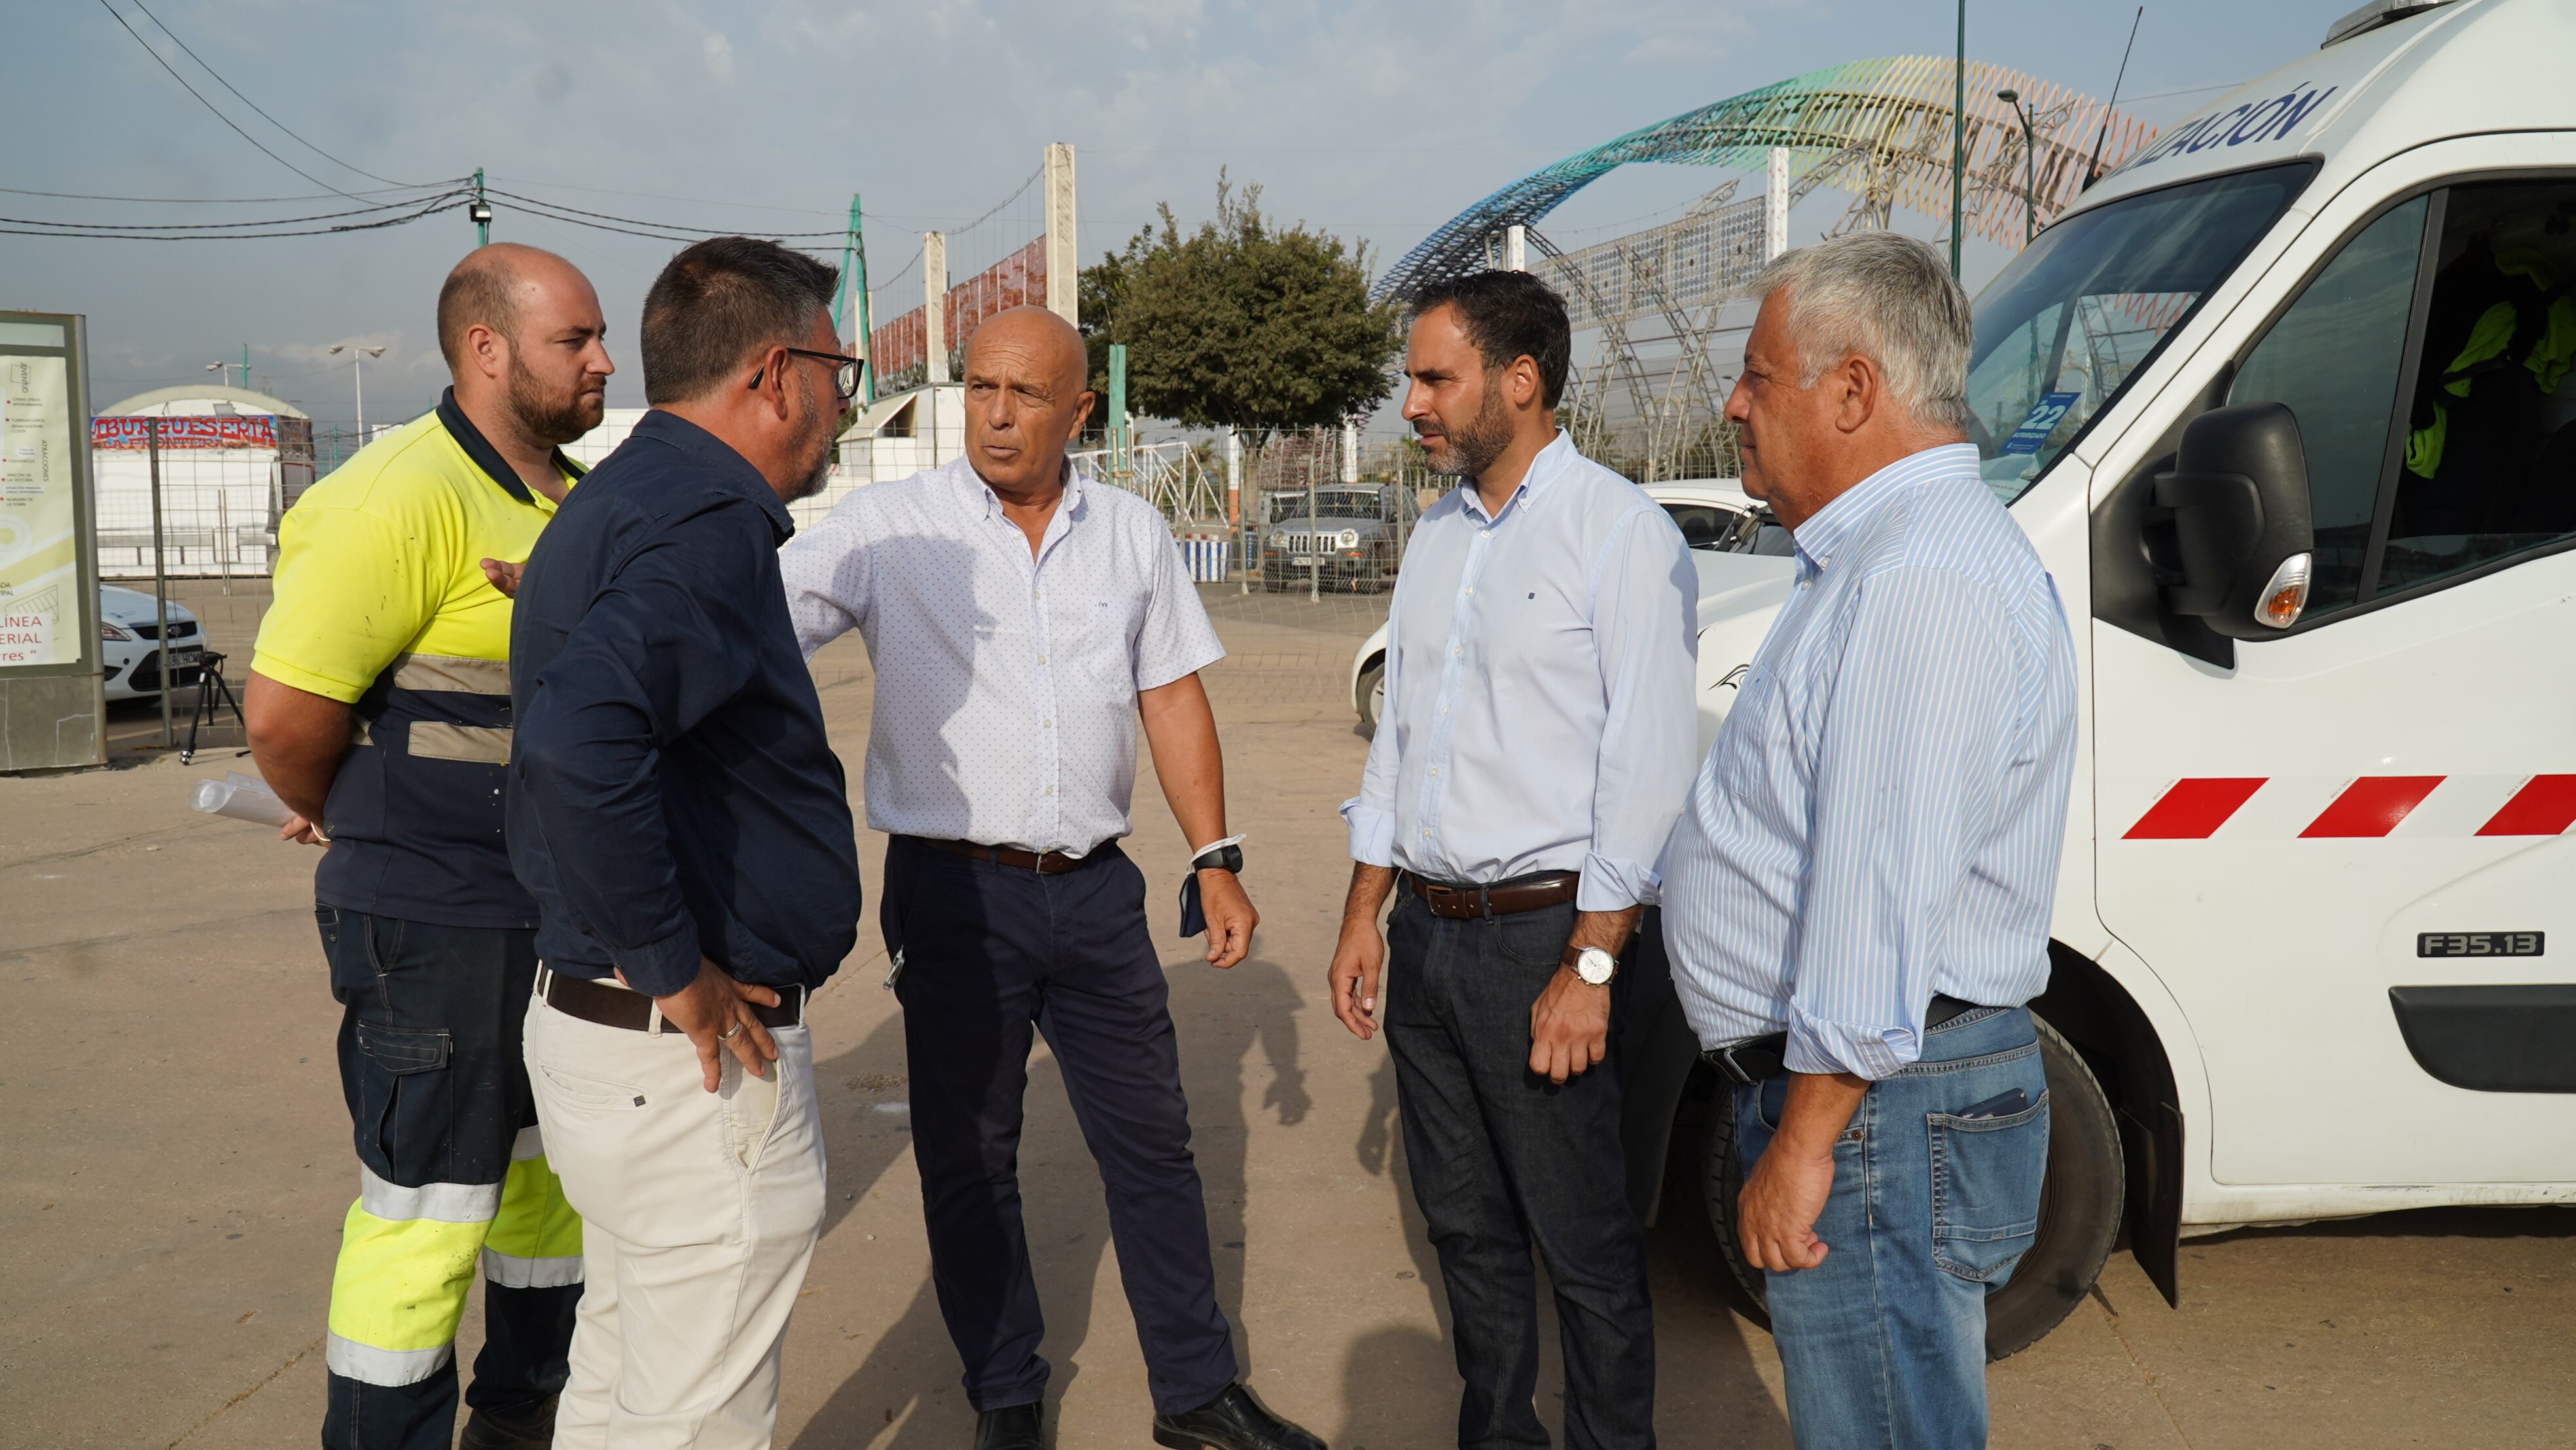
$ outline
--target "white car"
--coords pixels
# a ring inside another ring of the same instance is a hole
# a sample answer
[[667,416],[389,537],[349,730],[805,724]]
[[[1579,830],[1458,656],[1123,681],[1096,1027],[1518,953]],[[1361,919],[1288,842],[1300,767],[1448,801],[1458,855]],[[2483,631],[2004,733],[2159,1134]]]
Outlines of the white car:
[[[1644,490],[1674,518],[1700,567],[1703,624],[1712,600],[1727,595],[1745,583],[1789,576],[1789,566],[1783,561],[1748,571],[1725,565],[1712,566],[1712,561],[1749,555],[1786,556],[1791,552],[1787,531],[1772,521],[1768,509],[1744,492],[1736,479],[1686,479],[1643,484]],[[1354,658],[1350,678],[1351,697],[1364,733],[1373,733],[1382,712],[1386,630],[1382,624],[1364,643]]]
[[[100,648],[105,697],[109,701],[158,697],[163,687],[163,651],[155,599],[151,594],[112,585],[100,586]],[[168,664],[178,686],[187,687],[197,683],[204,639],[200,622],[194,614],[174,602],[168,605],[169,633]]]

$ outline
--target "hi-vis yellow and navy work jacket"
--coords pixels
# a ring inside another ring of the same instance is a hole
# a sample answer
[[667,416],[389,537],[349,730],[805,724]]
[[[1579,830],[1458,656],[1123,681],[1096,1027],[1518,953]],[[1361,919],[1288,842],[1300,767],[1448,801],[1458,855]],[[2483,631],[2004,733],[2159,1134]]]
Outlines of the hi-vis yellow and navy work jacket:
[[[262,623],[252,668],[273,681],[355,706],[355,735],[327,797],[325,829],[332,842],[315,873],[318,902],[347,910],[461,927],[534,928],[537,907],[512,874],[502,832],[512,707],[507,659],[512,603],[489,584],[479,560],[524,561],[556,505],[524,483],[456,405],[451,389],[433,412],[373,442],[305,493],[282,519],[274,600]],[[569,482],[582,471],[558,452],[554,461]]]

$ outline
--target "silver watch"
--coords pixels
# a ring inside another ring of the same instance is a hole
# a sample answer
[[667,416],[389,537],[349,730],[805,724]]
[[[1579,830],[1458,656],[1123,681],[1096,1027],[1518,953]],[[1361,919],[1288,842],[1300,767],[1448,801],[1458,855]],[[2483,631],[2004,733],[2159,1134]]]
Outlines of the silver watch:
[[1571,954],[1571,961],[1567,963],[1587,985],[1605,986],[1612,982],[1618,971],[1618,960],[1612,953],[1596,947],[1588,947]]

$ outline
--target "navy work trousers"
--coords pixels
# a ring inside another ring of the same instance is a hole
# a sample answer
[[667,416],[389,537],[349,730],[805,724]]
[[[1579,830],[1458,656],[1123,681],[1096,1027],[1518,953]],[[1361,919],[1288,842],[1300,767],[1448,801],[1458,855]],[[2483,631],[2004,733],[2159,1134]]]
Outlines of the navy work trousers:
[[[1396,1071],[1409,1177],[1439,1262],[1463,1388],[1457,1435],[1460,1447],[1546,1447],[1550,1441],[1534,1407],[1539,1351],[1534,1254],[1544,1263],[1554,1292],[1566,1378],[1564,1431],[1568,1450],[1649,1450],[1653,1443],[1654,1341],[1641,1226],[1625,1191],[1618,1050],[1626,977],[1613,983],[1610,1058],[1559,1086],[1529,1069],[1532,1006],[1557,972],[1577,916],[1572,903],[1489,919],[1440,918],[1407,890],[1390,913],[1382,1018]],[[1651,912],[1642,931],[1659,930]]]
[[[383,917],[324,905],[316,910],[335,997],[344,1007],[337,1057],[364,1183],[359,1208],[385,1212],[351,1215],[336,1275],[322,1444],[329,1450],[447,1450],[454,1434],[459,1382],[446,1340],[462,1310],[472,1255],[496,1215],[533,1238],[532,1217],[568,1216],[549,1172],[520,1174],[521,1200],[513,1203],[501,1187],[536,1116],[522,1055],[522,1027],[536,968],[532,931],[445,926]],[[464,1401],[479,1410],[520,1411],[558,1394],[568,1377],[568,1350],[581,1291],[575,1258],[573,1280],[539,1270],[484,1284],[486,1333]],[[337,1337],[345,1321],[427,1342],[396,1356]]]
[[1051,875],[943,853],[900,836],[889,847],[880,912],[889,952],[902,954],[896,991],[904,1010],[914,1140],[939,1305],[964,1367],[963,1386],[977,1411],[1041,1401],[1050,1369],[1038,1352],[1043,1328],[1023,1222],[1017,1163],[1032,1031],[1044,1032],[1104,1184],[1112,1236],[1158,1413],[1188,1411],[1216,1397],[1239,1372],[1228,1326],[1217,1304],[1201,1184],[1192,1153],[1166,982],[1145,922],[1143,875],[1115,844],[1103,844],[1079,870]]

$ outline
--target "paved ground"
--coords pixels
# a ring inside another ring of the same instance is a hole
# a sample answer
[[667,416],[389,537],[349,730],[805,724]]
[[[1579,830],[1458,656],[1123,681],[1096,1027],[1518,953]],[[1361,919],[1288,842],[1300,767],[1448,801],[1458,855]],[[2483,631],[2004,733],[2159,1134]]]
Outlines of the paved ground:
[[[310,1444],[320,1410],[322,1313],[339,1221],[354,1190],[330,1047],[336,1021],[308,913],[310,856],[248,827],[186,812],[187,779],[238,764],[218,753],[193,767],[128,751],[129,769],[0,783],[0,1040],[0,1446],[269,1447]],[[1209,676],[1227,738],[1231,801],[1266,918],[1253,959],[1218,975],[1175,940],[1168,955],[1225,1302],[1259,1391],[1348,1450],[1446,1444],[1455,1397],[1433,1264],[1405,1190],[1391,1072],[1381,1047],[1350,1040],[1326,1012],[1319,980],[1346,870],[1336,814],[1365,755],[1344,695],[1350,652],[1383,611],[1380,601],[1233,595],[1206,591],[1235,656]],[[2018,1447],[2542,1446],[2567,1443],[2576,1424],[2576,1296],[2568,1253],[2576,1211],[2435,1212],[2187,1245],[2184,1308],[2168,1310],[2124,1255],[2064,1328],[1992,1375],[1996,1445]],[[831,1215],[790,1340],[779,1443],[808,1449],[962,1444],[972,1426],[929,1292],[905,1113],[905,1066],[880,954],[865,945],[814,1010],[832,1170]],[[1056,1078],[1042,1057],[1032,1075],[1025,1177],[1064,1447],[1142,1442],[1143,1380],[1095,1180]],[[1674,1447],[1787,1445],[1769,1340],[1722,1307],[1700,1224],[1677,1212],[1654,1233],[1663,1440]],[[872,679],[848,641],[815,664],[837,745],[854,763],[863,747]],[[1149,788],[1131,845],[1162,892],[1176,884],[1182,844]],[[209,627],[218,649],[247,645],[258,602],[237,585],[238,607]],[[873,884],[883,841],[871,838],[861,856]]]

